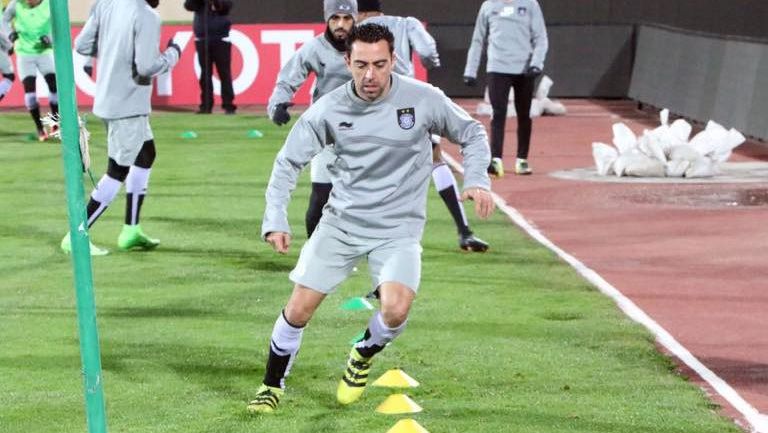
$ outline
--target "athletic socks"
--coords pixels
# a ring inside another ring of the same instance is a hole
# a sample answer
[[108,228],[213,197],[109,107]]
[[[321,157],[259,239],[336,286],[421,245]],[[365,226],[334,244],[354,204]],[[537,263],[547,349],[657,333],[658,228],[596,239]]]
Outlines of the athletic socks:
[[90,200],[87,206],[87,217],[88,227],[90,228],[109,205],[112,202],[119,191],[122,184],[121,182],[105,174],[100,180],[96,189],[92,191]]
[[407,320],[395,328],[391,328],[386,325],[379,310],[370,320],[368,326],[361,341],[355,344],[355,348],[360,355],[365,358],[370,358],[382,350],[390,342],[402,333],[407,324]]
[[140,212],[147,190],[151,169],[139,167],[135,165],[131,167],[125,182],[126,186],[126,202],[125,225],[135,225],[139,224]]
[[436,188],[439,194],[445,203],[454,220],[455,224],[460,235],[467,236],[471,234],[464,209],[459,200],[459,193],[455,178],[449,167],[444,163],[438,163],[433,166],[432,176]]
[[38,132],[44,131],[43,125],[41,119],[40,111],[39,106],[38,107],[30,108],[29,110],[30,114],[34,121],[36,128]]
[[304,327],[297,327],[291,324],[286,320],[284,312],[281,312],[274,326],[271,339],[269,355],[264,379],[263,383],[268,386],[278,388],[284,388],[284,380],[288,375],[300,347]]

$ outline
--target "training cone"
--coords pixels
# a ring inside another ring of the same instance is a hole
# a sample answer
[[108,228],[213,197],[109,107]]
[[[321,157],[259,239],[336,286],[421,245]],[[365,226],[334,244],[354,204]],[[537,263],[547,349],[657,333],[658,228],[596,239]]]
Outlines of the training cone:
[[362,331],[353,338],[349,343],[353,345],[363,340],[365,335],[365,331]]
[[399,421],[391,428],[386,433],[429,433],[426,429],[413,419],[404,419]]
[[250,138],[262,138],[265,136],[264,135],[261,131],[254,129],[252,129],[247,132],[247,137]]
[[351,298],[344,302],[341,306],[342,310],[354,311],[359,310],[372,310],[373,306],[365,298],[359,297],[354,297],[356,298]]
[[422,408],[405,394],[392,394],[383,402],[377,407],[376,412],[384,414],[396,414],[417,413],[422,411]]
[[194,131],[185,131],[179,136],[183,139],[193,139],[198,137],[198,134]]
[[419,382],[408,375],[400,369],[393,369],[387,371],[374,382],[372,386],[394,388],[414,388],[419,386]]

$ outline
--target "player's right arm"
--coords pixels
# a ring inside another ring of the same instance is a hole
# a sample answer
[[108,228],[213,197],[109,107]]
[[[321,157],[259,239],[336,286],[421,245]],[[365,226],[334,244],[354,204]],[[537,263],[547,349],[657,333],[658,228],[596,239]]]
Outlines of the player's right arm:
[[312,70],[309,58],[311,50],[312,40],[301,47],[281,69],[278,75],[274,89],[268,101],[267,112],[270,119],[274,122],[281,119],[276,119],[276,114],[279,110],[277,105],[284,104],[290,104],[296,92],[299,88],[306,80]]
[[482,55],[482,51],[486,40],[488,28],[488,16],[490,3],[486,0],[482,5],[478,13],[474,29],[470,47],[467,53],[467,59],[464,73],[464,77],[472,78],[476,78]]
[[266,192],[266,205],[262,225],[261,236],[275,247],[278,252],[277,245],[268,236],[276,233],[291,234],[287,213],[292,191],[295,189],[298,177],[301,171],[322,148],[325,138],[325,125],[322,119],[322,104],[316,104],[306,111],[293,126],[275,160]]
[[98,47],[99,15],[99,11],[98,2],[92,6],[88,19],[75,40],[75,49],[79,54],[90,57],[95,57],[98,53]]

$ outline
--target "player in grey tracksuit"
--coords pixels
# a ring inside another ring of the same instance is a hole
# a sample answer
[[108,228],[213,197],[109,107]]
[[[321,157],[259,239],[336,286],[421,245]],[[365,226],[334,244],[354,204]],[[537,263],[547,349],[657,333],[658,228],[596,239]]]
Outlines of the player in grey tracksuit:
[[287,253],[291,238],[287,215],[290,196],[301,170],[317,154],[327,148],[333,158],[329,168],[334,188],[316,231],[303,247],[296,266],[289,276],[295,283],[293,294],[273,327],[269,358],[262,387],[247,408],[253,412],[273,412],[283,394],[284,381],[299,349],[303,330],[318,306],[350,273],[360,259],[367,258],[373,286],[381,292],[380,311],[373,314],[362,340],[351,349],[346,371],[337,388],[337,400],[344,405],[358,400],[365,388],[372,358],[404,330],[410,308],[420,282],[421,258],[420,242],[426,218],[426,202],[432,163],[432,145],[428,133],[437,133],[461,145],[464,156],[465,172],[463,198],[475,200],[478,216],[485,218],[491,214],[493,207],[486,170],[490,157],[485,130],[481,125],[435,87],[411,78],[392,73],[394,36],[386,27],[375,24],[364,24],[353,29],[349,37],[349,66],[354,79],[315,102],[296,122],[276,158],[266,194],[266,205],[261,234],[277,252]]
[[[357,11],[357,4],[355,0],[324,0],[324,15],[327,26],[325,32],[304,44],[281,69],[272,94],[268,102],[267,112],[271,120],[278,125],[286,124],[290,119],[288,108],[294,104],[290,102],[297,90],[307,79],[310,73],[315,73],[316,79],[312,94],[313,102],[352,78],[344,60],[346,38],[353,25]],[[327,201],[332,187],[326,167],[329,161],[327,153],[322,153],[313,160],[311,166],[311,193],[305,220],[307,235],[311,235],[320,219],[323,207]]]
[[505,124],[510,87],[514,88],[515,104],[518,125],[517,134],[518,145],[515,172],[519,174],[528,174],[532,172],[527,162],[532,125],[530,114],[530,109],[534,91],[535,80],[542,72],[548,47],[548,41],[545,23],[541,9],[537,0],[486,0],[482,5],[478,14],[464,72],[464,82],[468,85],[474,85],[484,45],[487,39],[487,55],[488,89],[493,112],[491,124],[491,143],[493,162],[489,168],[490,173],[499,176],[504,174],[502,161]]
[[[412,61],[412,53],[415,51],[424,66],[430,70],[441,66],[436,42],[419,20],[413,17],[405,17],[384,15],[381,0],[358,0],[358,23],[374,23],[386,26],[395,35],[395,52],[396,56],[394,72],[411,77],[415,77],[415,70]],[[433,167],[432,176],[436,189],[446,205],[454,220],[459,236],[459,248],[468,251],[485,252],[488,248],[488,244],[475,236],[471,230],[462,205],[458,199],[459,195],[456,180],[451,170],[443,160],[440,145],[440,137],[433,134]]]
[[[157,246],[160,242],[145,235],[139,224],[139,213],[144,200],[156,151],[149,120],[151,110],[152,78],[168,71],[179,61],[180,49],[171,39],[164,51],[160,53],[161,19],[154,9],[160,0],[97,0],[92,7],[90,15],[75,43],[75,48],[81,55],[97,57],[96,89],[93,112],[106,122],[108,141],[108,170],[91,194],[87,209],[87,223],[90,228],[113,200],[125,181],[127,203],[124,227],[118,239],[118,247],[122,249],[141,248],[149,249]],[[65,237],[61,247],[66,251],[69,239]]]

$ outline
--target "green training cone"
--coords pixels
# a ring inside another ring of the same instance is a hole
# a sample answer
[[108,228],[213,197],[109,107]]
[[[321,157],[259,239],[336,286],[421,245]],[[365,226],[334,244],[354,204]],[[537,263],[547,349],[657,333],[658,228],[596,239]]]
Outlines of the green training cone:
[[198,138],[198,134],[194,131],[190,131],[184,131],[180,136],[180,138],[185,139],[193,139]]
[[373,306],[365,298],[359,297],[354,297],[356,298],[351,298],[346,301],[341,305],[341,309],[349,311],[364,310],[372,310]]
[[260,131],[256,129],[252,129],[247,132],[247,137],[250,138],[263,138],[264,136],[263,132]]

